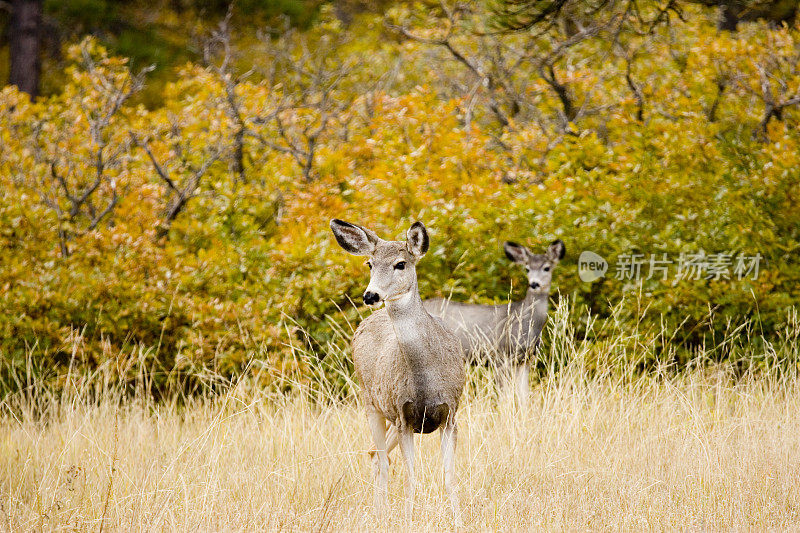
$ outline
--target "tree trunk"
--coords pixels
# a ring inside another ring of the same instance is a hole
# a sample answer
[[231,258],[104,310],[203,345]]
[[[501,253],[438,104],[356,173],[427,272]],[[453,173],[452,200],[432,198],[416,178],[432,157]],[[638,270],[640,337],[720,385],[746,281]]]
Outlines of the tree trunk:
[[43,0],[13,0],[9,32],[10,56],[10,67],[9,84],[15,85],[22,91],[34,97],[38,95],[41,64],[39,51],[40,45],[40,32],[42,21],[42,8]]
[[739,7],[734,5],[731,3],[725,3],[721,2],[719,9],[718,29],[723,31],[736,32],[739,20]]

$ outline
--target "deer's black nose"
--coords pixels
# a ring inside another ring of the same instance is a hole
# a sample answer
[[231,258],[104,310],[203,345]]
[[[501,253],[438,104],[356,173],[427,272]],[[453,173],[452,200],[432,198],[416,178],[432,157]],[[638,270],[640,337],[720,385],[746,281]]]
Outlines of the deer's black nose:
[[374,292],[368,291],[364,293],[363,298],[365,304],[370,305],[377,303],[380,299],[378,294]]
[[531,282],[530,284],[530,288],[535,289],[539,288],[540,286],[541,285],[537,282]]

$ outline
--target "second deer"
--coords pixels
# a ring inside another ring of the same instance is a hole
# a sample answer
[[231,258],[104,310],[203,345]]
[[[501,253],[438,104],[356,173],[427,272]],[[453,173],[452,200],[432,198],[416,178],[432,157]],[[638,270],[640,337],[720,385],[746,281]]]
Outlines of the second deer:
[[527,400],[529,389],[529,373],[530,361],[539,346],[542,329],[546,321],[550,289],[553,271],[565,254],[565,244],[559,239],[550,244],[544,254],[534,254],[526,247],[513,242],[504,242],[505,255],[512,261],[526,267],[528,286],[525,297],[520,301],[494,305],[484,305],[460,303],[444,299],[431,299],[423,302],[425,308],[435,316],[440,316],[459,338],[465,358],[474,362],[488,357],[490,364],[496,368],[499,375],[507,376],[513,372],[518,396],[523,403]]

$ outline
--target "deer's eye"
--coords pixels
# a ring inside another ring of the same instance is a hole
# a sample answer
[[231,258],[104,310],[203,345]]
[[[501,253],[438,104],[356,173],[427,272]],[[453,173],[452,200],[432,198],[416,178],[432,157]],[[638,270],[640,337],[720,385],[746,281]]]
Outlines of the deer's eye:
[[543,270],[546,272],[549,272],[550,271],[550,267],[549,266],[545,266]]
[[405,261],[400,261],[394,265],[394,269],[399,270],[404,270],[406,263]]

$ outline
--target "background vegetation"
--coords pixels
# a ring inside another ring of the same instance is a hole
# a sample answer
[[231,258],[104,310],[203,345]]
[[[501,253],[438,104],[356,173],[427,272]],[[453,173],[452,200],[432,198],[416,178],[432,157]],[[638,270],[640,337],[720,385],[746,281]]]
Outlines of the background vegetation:
[[[423,297],[443,295],[470,302],[495,302],[522,296],[523,274],[501,256],[503,239],[540,246],[561,237],[568,256],[555,272],[554,288],[572,300],[573,336],[603,346],[614,327],[651,334],[644,353],[633,350],[642,339],[626,336],[639,367],[683,365],[707,343],[718,360],[733,356],[724,338],[744,321],[760,333],[753,343],[768,343],[784,330],[800,295],[798,236],[800,33],[795,25],[762,21],[740,22],[736,32],[717,30],[718,11],[692,2],[564,2],[540,19],[529,12],[521,22],[502,10],[526,8],[508,4],[392,4],[383,15],[358,8],[341,17],[336,5],[315,5],[285,22],[274,13],[250,20],[210,5],[191,36],[149,21],[141,27],[160,33],[152,52],[118,33],[84,38],[65,48],[61,74],[50,74],[53,85],[34,101],[11,86],[0,91],[0,352],[7,363],[4,386],[16,389],[15,370],[29,365],[58,383],[76,369],[135,372],[121,361],[132,355],[161,382],[210,369],[229,379],[256,365],[270,369],[267,379],[298,383],[327,370],[325,357],[297,358],[296,350],[327,355],[343,339],[336,323],[358,320],[355,305],[368,277],[364,265],[337,248],[326,223],[334,216],[367,225],[386,238],[400,235],[415,219],[423,220],[432,234],[432,249],[418,267]],[[580,250],[593,250],[612,261],[623,254],[727,253],[763,256],[758,278],[616,280],[613,272],[591,285],[580,282],[575,263]],[[75,16],[128,13],[113,2],[98,2],[109,8],[75,10]],[[769,361],[754,355],[736,363],[766,365]],[[164,60],[163,42],[173,42],[175,54]]]

